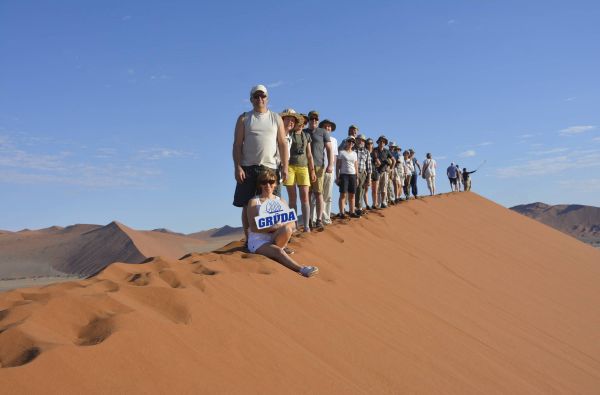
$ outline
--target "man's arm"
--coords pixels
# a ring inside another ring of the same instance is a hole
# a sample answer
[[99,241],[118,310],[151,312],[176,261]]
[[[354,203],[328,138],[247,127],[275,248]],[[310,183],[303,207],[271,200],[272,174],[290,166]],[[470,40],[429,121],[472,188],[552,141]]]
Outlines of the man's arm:
[[313,157],[312,154],[312,150],[310,142],[307,142],[306,146],[306,150],[308,166],[309,174],[311,182],[315,182],[316,180],[316,176]]
[[289,156],[288,143],[286,138],[286,134],[282,120],[279,116],[278,121],[278,125],[277,140],[280,156],[282,168],[281,171],[281,176],[284,181],[287,179],[288,173]]
[[241,114],[238,118],[235,128],[234,135],[233,151],[232,153],[234,165],[234,170],[235,178],[238,183],[242,183],[245,178],[245,172],[241,166],[242,148],[243,143],[245,134],[244,119],[245,114]]
[[333,169],[333,160],[334,162],[332,145],[330,141],[329,141],[325,143],[325,147],[327,152],[328,161],[328,165],[326,171],[328,173],[332,173]]

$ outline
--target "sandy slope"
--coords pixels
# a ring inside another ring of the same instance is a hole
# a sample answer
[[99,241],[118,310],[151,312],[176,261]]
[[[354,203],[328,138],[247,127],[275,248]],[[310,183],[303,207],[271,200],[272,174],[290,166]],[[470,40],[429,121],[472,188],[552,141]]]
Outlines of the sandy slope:
[[20,289],[0,295],[0,385],[4,393],[40,392],[65,393],[407,393],[597,393],[600,386],[600,251],[469,192],[412,201],[346,224],[334,224],[323,232],[293,239],[299,262],[319,264],[322,273],[306,280],[265,258],[229,249],[218,253],[194,254],[179,261],[159,258],[142,265],[113,264],[95,278],[36,289]]

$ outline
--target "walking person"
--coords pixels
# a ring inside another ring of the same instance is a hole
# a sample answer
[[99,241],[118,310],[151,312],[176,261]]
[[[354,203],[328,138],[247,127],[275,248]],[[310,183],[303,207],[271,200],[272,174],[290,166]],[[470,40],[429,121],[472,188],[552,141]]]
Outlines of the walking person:
[[275,171],[267,168],[260,172],[256,178],[255,190],[261,191],[249,201],[247,212],[247,222],[250,224],[248,236],[248,248],[251,253],[261,254],[274,260],[305,277],[311,277],[318,273],[319,269],[315,266],[303,266],[297,263],[286,251],[288,243],[292,235],[294,228],[294,223],[283,224],[279,223],[264,229],[258,229],[255,219],[260,214],[260,207],[264,204],[271,204],[271,202],[286,207],[287,205],[285,201],[273,193],[278,181]]
[[[324,206],[322,218],[323,224],[327,225],[332,223],[331,218],[331,210],[334,179],[334,174],[325,172],[323,186],[323,194]],[[332,161],[334,165],[337,163],[338,147],[336,138],[331,134],[336,128],[336,124],[328,119],[325,119],[319,123],[319,128],[322,128],[327,131],[330,139],[332,154]],[[324,151],[324,167],[327,168],[329,163],[327,153]]]
[[476,173],[477,169],[473,171],[469,172],[468,172],[466,168],[463,168],[462,175],[463,179],[464,191],[470,191],[471,189],[471,181],[470,174]]
[[350,214],[350,217],[357,218],[360,216],[355,212],[355,195],[357,183],[358,165],[358,161],[357,152],[352,149],[355,144],[355,140],[352,136],[345,139],[345,145],[344,150],[340,151],[338,156],[336,170],[336,182],[339,187],[339,191],[340,195],[339,200],[339,217],[342,219],[346,218],[345,210],[346,202],[346,197],[348,197],[348,206]]
[[372,155],[375,161],[375,167],[377,170],[378,180],[378,184],[377,188],[379,191],[380,198],[375,194],[373,198],[375,207],[380,208],[387,208],[386,199],[387,201],[388,172],[388,168],[395,165],[393,157],[387,148],[384,146],[388,144],[388,139],[382,134],[377,141],[378,146],[373,150]]
[[423,163],[423,177],[426,181],[431,196],[435,195],[435,180],[437,164],[435,160],[431,158],[433,157],[431,153],[427,153],[425,161]]
[[242,208],[242,223],[247,243],[249,226],[248,217],[248,202],[255,194],[258,175],[267,168],[276,172],[278,167],[278,157],[281,164],[281,179],[286,180],[288,172],[288,148],[285,130],[281,117],[267,108],[268,102],[268,95],[267,88],[263,85],[257,85],[250,90],[250,99],[253,109],[240,115],[237,120],[235,128],[232,154],[234,165],[236,184],[233,205]]
[[457,181],[458,174],[456,166],[453,161],[447,169],[447,176],[449,180],[452,192],[458,192],[458,179]]
[[[414,171],[413,169],[413,174],[411,178],[411,185],[412,193],[415,198],[418,198],[418,188],[417,184],[418,176],[422,175],[422,170],[420,165],[416,157],[415,152],[412,148],[410,149],[409,150],[410,156],[411,162],[412,160]],[[418,173],[417,171],[418,168]]]
[[310,213],[309,194],[310,183],[316,181],[316,176],[311,149],[311,137],[303,131],[304,121],[304,115],[295,112],[293,109],[287,109],[280,114],[288,131],[289,144],[290,150],[288,172],[288,176],[284,184],[286,187],[288,194],[290,208],[296,209],[297,196],[296,191],[297,186],[300,196],[304,232],[309,232]]
[[363,215],[362,204],[364,199],[365,206],[367,205],[366,196],[366,192],[371,181],[372,165],[369,151],[366,147],[366,137],[364,134],[360,134],[356,140],[356,144],[358,147],[356,150],[358,162],[357,186],[355,204],[355,212],[359,215]]
[[[304,130],[311,136],[311,150],[315,167],[316,179],[311,185],[310,191],[314,198],[314,204],[311,198],[311,214],[315,207],[315,215],[311,220],[315,227],[323,228],[323,224],[322,219],[324,207],[324,201],[323,196],[325,173],[331,174],[333,170],[333,152],[329,133],[324,129],[318,127],[319,123],[319,115],[317,111],[310,111],[308,115],[309,121],[308,128]],[[324,157],[327,156],[328,162],[327,166],[325,167]]]

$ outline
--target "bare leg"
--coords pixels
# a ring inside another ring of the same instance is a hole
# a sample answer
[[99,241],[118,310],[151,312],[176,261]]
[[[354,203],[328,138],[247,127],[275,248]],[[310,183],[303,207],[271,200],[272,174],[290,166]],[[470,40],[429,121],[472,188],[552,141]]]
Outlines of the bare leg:
[[345,213],[345,209],[346,193],[340,193],[339,202],[339,211],[340,215],[344,215]]
[[353,208],[349,211],[351,211],[351,213],[354,213],[356,211],[353,209],[355,202],[355,194],[353,193],[348,193],[349,205],[350,208]]
[[242,223],[245,236],[246,240],[246,244],[247,243],[248,237],[248,232],[249,224],[247,216],[247,205],[245,205],[242,209]]
[[309,186],[299,186],[301,207],[302,207],[302,211],[304,226],[304,231],[310,231],[309,225],[310,219],[310,215],[309,192]]
[[[368,206],[368,192],[369,188],[366,182],[365,184],[364,189],[364,193],[363,195],[365,206]],[[367,182],[369,181],[365,181]]]
[[264,244],[256,250],[256,253],[263,255],[276,261],[280,263],[286,267],[296,272],[300,272],[298,271],[303,267],[293,260],[290,256],[285,253],[282,248],[274,244]]
[[293,223],[289,223],[273,232],[273,241],[275,245],[281,248],[285,248],[291,237],[294,229]]
[[290,185],[292,186],[286,186],[287,191],[288,195],[288,203],[290,208],[292,208],[297,211],[297,205],[296,207],[297,197],[296,192],[295,185]]
[[378,204],[378,181],[372,181],[372,201],[373,207],[376,207]]

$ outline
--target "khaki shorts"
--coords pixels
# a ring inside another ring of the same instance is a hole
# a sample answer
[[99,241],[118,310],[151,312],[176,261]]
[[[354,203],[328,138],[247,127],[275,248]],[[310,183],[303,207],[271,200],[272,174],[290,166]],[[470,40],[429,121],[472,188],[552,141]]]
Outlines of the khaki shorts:
[[325,171],[326,169],[323,167],[315,167],[316,178],[315,182],[311,183],[311,192],[323,194],[323,186]]
[[303,166],[289,165],[288,168],[288,176],[284,183],[285,186],[291,186],[295,185],[302,186],[310,186],[310,178],[309,174],[308,167]]

